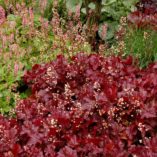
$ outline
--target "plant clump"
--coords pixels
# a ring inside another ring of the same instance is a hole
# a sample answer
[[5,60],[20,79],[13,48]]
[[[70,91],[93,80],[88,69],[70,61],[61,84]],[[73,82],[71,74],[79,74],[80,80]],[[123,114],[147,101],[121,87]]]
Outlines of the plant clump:
[[80,53],[71,58],[69,62],[62,56],[58,56],[56,60],[46,64],[35,64],[31,70],[26,72],[23,78],[25,83],[32,89],[32,95],[28,98],[20,101],[15,110],[16,117],[5,118],[4,116],[0,116],[0,156],[7,157],[11,156],[24,157],[24,156],[39,157],[101,157],[156,157],[157,155],[157,100],[156,96],[157,92],[157,63],[151,64],[146,70],[141,70],[133,64],[132,56],[125,59],[118,57],[110,57],[106,58],[97,54],[87,55]]

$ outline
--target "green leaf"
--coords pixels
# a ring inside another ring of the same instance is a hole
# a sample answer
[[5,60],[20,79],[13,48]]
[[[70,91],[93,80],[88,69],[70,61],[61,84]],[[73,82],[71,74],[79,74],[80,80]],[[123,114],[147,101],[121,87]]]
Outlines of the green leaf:
[[18,25],[22,24],[21,23],[21,17],[16,15],[10,14],[7,16],[7,19],[10,21],[15,21],[17,24]]
[[10,14],[7,16],[7,19],[10,21],[15,21],[17,17],[16,15]]
[[66,0],[66,6],[68,9],[69,10],[73,12],[75,12],[76,8],[76,6],[80,5],[81,7],[82,3],[82,0]]
[[83,14],[86,14],[86,8],[82,8],[81,11]]
[[95,4],[94,3],[90,3],[88,6],[89,8],[94,10],[95,8]]

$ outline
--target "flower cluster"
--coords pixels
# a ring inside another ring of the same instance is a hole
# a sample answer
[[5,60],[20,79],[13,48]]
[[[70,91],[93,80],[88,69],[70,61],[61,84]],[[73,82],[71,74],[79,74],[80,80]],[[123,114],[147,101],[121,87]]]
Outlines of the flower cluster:
[[98,54],[86,55],[80,52],[68,62],[63,56],[58,56],[56,60],[46,64],[36,64],[31,70],[26,72],[23,78],[25,83],[31,88],[32,94],[29,98],[22,100],[15,108],[16,117],[8,119],[2,116],[0,118],[0,156],[7,157],[11,156],[24,157],[24,156],[39,157],[101,157],[157,157],[157,137],[156,133],[157,123],[157,64],[152,64],[146,70],[141,70],[137,67],[133,65],[133,61],[132,56],[122,60],[120,57],[110,57],[106,58]]

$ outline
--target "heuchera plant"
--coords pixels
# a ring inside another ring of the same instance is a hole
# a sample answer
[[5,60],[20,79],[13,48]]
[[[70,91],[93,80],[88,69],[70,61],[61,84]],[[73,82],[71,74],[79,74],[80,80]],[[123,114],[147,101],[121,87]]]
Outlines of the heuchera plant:
[[68,62],[63,56],[59,56],[56,60],[46,64],[36,65],[29,71],[25,74],[23,78],[25,82],[32,90],[32,94],[29,98],[22,100],[15,108],[16,118],[6,118],[0,115],[0,157],[9,157],[13,156],[18,157],[90,157],[156,157],[157,155],[157,69],[157,63],[151,64],[146,70],[141,70],[137,67],[133,65],[133,60],[130,56],[124,60],[119,57],[111,57],[105,58],[97,54],[87,55],[80,53],[75,56]]
[[151,28],[155,30],[157,30],[157,4],[155,0],[140,0],[142,1],[138,4],[137,5],[138,10],[130,14],[128,17],[129,22],[133,23],[134,24],[139,28]]

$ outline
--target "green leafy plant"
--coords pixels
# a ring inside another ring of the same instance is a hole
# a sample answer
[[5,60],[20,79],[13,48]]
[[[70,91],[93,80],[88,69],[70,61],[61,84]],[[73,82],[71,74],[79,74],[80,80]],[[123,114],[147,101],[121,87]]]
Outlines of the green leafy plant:
[[117,42],[112,48],[115,54],[120,54],[124,56],[131,55],[132,55],[139,60],[139,64],[141,68],[147,67],[148,64],[154,61],[157,61],[157,34],[155,30],[149,29],[139,28],[131,26],[127,26],[126,28],[123,27],[121,31],[118,33],[117,38],[118,36],[118,40]]

